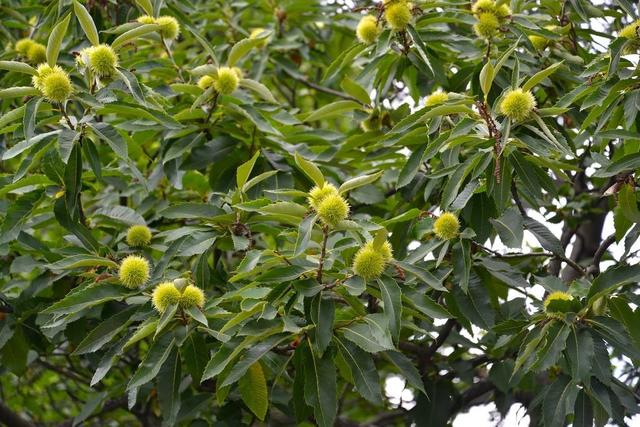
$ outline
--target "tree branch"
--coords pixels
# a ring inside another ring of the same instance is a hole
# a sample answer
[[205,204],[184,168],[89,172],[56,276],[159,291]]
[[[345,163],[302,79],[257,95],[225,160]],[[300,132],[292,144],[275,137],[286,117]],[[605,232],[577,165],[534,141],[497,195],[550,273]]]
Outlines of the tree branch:
[[10,427],[35,427],[35,424],[34,424],[13,411],[0,400],[0,423],[4,424]]
[[316,90],[322,92],[338,97],[356,102],[362,105],[364,105],[361,101],[349,95],[339,91],[326,87],[317,84],[312,82],[301,76],[283,67],[283,71],[292,78],[306,86]]

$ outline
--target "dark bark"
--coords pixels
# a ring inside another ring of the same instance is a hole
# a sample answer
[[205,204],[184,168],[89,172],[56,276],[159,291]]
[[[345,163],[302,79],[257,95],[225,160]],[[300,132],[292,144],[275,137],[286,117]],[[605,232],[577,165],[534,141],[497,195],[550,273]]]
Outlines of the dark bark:
[[9,427],[35,427],[35,425],[31,422],[17,413],[13,412],[9,407],[4,404],[4,402],[0,401],[0,423]]

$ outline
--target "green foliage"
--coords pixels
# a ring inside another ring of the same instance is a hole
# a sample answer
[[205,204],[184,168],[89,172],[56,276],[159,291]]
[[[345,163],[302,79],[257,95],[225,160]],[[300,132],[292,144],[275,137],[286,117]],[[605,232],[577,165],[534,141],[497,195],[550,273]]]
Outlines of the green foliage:
[[[0,300],[0,423],[32,425],[295,425],[446,425],[471,406],[491,402],[503,416],[515,402],[524,405],[533,426],[625,425],[639,410],[640,306],[636,240],[640,235],[636,174],[640,169],[640,91],[638,83],[638,6],[626,0],[608,1],[597,7],[585,0],[441,1],[332,2],[303,0],[205,1],[164,0],[125,2],[4,0],[0,38]],[[392,375],[404,379],[410,402],[399,405],[383,386]]]

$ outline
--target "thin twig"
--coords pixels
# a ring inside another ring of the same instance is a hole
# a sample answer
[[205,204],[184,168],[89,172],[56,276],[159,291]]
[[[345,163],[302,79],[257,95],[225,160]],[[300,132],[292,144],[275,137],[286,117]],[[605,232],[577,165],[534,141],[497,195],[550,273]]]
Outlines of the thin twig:
[[323,269],[324,265],[324,261],[326,254],[326,249],[329,233],[328,225],[324,225],[322,231],[323,229],[323,240],[320,258],[319,263],[317,278],[318,283],[322,284]]
[[284,72],[292,78],[306,86],[316,90],[322,92],[339,97],[345,99],[349,100],[354,101],[362,105],[366,105],[357,99],[349,95],[339,91],[326,87],[317,84],[310,81],[303,77],[297,75],[286,68],[283,68]]

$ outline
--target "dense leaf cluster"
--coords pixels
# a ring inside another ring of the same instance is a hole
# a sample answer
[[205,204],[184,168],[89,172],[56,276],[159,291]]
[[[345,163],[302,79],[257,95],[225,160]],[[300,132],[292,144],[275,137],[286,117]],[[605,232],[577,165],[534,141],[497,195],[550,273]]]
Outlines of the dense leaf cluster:
[[[369,1],[251,0],[7,1],[0,3],[0,159],[0,423],[11,425],[273,425],[393,425],[444,426],[474,405],[491,402],[503,416],[515,402],[523,405],[533,426],[625,425],[639,409],[640,316],[638,246],[640,231],[635,175],[640,166],[637,4],[624,0],[597,4],[586,0]],[[403,379],[405,390],[389,391],[385,385],[392,376]]]

